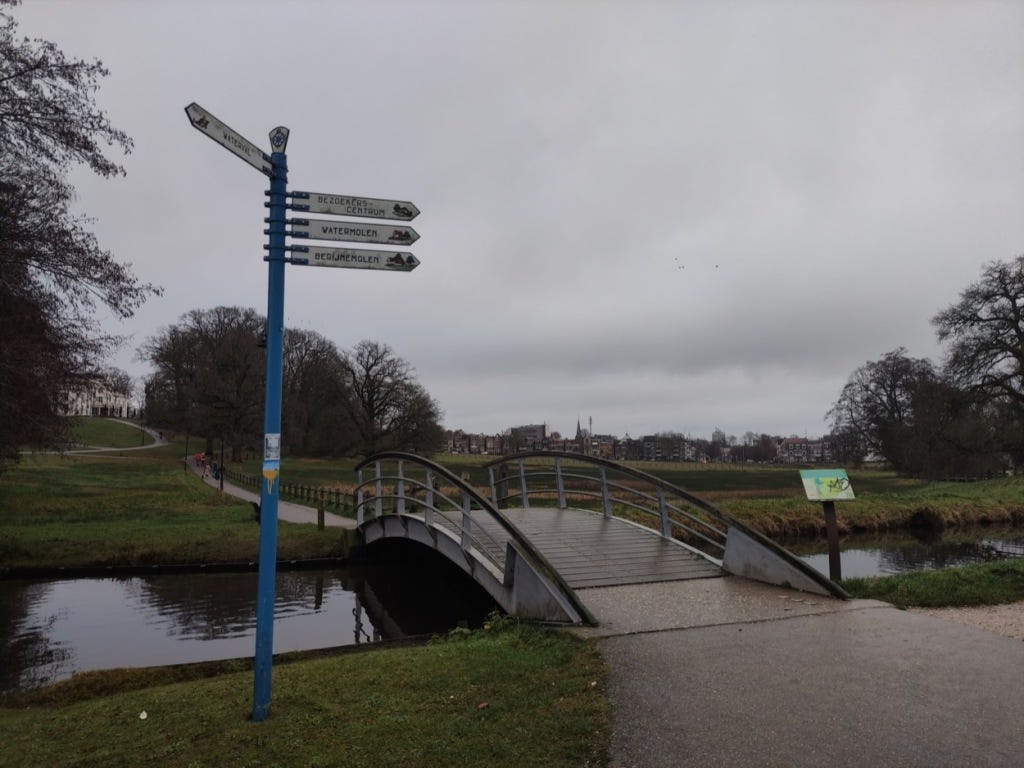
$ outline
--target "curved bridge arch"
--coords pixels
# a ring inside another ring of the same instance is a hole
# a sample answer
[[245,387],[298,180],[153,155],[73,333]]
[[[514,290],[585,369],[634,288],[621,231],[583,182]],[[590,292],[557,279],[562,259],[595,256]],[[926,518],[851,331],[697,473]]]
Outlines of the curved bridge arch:
[[560,510],[595,508],[606,519],[616,518],[651,529],[662,538],[684,547],[700,557],[729,573],[751,579],[845,599],[850,597],[843,589],[779,545],[710,503],[675,485],[642,471],[605,459],[572,453],[548,451],[530,451],[503,457],[487,464],[493,505],[499,508],[517,506],[524,510],[533,506],[555,507]]
[[595,620],[569,585],[526,536],[468,483],[434,462],[409,453],[390,451],[373,455],[357,465],[356,510],[357,519],[356,546],[365,546],[382,539],[395,537],[410,539],[433,549],[453,562],[474,578],[508,613],[536,620],[576,624],[596,624]]

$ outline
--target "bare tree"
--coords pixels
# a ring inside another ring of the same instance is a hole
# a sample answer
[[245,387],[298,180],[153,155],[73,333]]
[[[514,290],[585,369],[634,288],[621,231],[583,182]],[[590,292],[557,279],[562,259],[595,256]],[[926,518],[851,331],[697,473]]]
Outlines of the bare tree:
[[414,379],[412,369],[408,362],[396,356],[388,345],[365,339],[344,357],[343,362],[348,392],[347,406],[348,414],[360,440],[360,450],[365,456],[384,449],[402,449],[432,451],[438,448],[443,437],[443,433],[439,423],[441,415],[438,405]]
[[838,400],[826,415],[831,421],[834,434],[856,435],[865,453],[873,453],[886,457],[898,470],[906,467],[905,450],[908,432],[913,423],[915,397],[924,385],[934,384],[938,379],[933,364],[928,360],[907,357],[906,349],[901,347],[886,354],[879,360],[866,363],[855,370],[842,390]]
[[[83,163],[102,176],[121,174],[124,169],[103,155],[104,146],[115,146],[128,153],[132,140],[111,126],[105,114],[93,104],[99,79],[107,74],[101,63],[67,59],[51,42],[18,38],[15,19],[0,12],[0,144],[4,149],[0,159],[0,323],[19,332],[5,334],[0,355],[0,459],[16,459],[21,444],[58,445],[67,438],[67,422],[62,416],[67,395],[98,371],[103,355],[121,340],[102,332],[93,315],[100,305],[119,318],[128,318],[157,288],[137,281],[127,265],[117,263],[86,228],[87,221],[70,213],[74,191],[64,177],[72,164]],[[0,5],[15,5],[11,0],[0,0]]]
[[147,420],[151,423],[201,434],[206,437],[208,449],[212,449],[216,440],[222,438],[231,449],[232,461],[240,461],[243,447],[258,442],[262,430],[265,366],[265,355],[258,345],[265,320],[252,309],[235,307],[218,307],[208,310],[193,310],[182,316],[177,324],[163,330],[144,344],[139,355],[153,364],[156,369],[147,386]]
[[286,330],[284,338],[282,417],[282,439],[289,452],[298,455],[346,455],[357,447],[358,441],[348,418],[348,401],[342,357],[335,344],[318,333],[307,330]]
[[1003,447],[1013,454],[1017,465],[1024,461],[1024,256],[1019,256],[1009,261],[994,261],[984,267],[979,281],[970,285],[961,294],[958,302],[938,313],[932,320],[940,340],[948,344],[945,365],[947,376],[960,386],[972,392],[976,398],[1000,414]]
[[949,344],[945,366],[952,378],[960,384],[981,390],[991,398],[1007,398],[1024,408],[1024,255],[1009,262],[992,262],[983,269],[981,280],[971,285],[961,293],[959,301],[937,314],[932,320],[940,340]]

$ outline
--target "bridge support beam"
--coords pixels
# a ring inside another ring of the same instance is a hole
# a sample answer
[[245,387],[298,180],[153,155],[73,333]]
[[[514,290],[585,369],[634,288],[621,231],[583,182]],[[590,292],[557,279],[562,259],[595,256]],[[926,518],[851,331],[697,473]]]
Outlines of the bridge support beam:
[[736,528],[730,527],[727,533],[726,547],[721,568],[732,574],[754,580],[777,585],[785,585],[798,590],[829,596],[833,595],[818,582],[805,573],[797,564],[789,561],[750,536]]

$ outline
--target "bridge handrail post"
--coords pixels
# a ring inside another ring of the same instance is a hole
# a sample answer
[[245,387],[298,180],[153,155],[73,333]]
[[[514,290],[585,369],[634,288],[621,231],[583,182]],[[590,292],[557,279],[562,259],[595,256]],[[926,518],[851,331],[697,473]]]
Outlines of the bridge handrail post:
[[425,501],[424,523],[428,528],[433,525],[434,509],[434,474],[432,470],[426,469],[426,483],[427,487]]
[[377,461],[375,464],[376,473],[375,498],[375,514],[379,519],[383,514],[383,502],[382,475],[381,462]]
[[603,514],[605,518],[612,518],[612,512],[607,479],[606,468],[602,465],[600,470],[602,501],[603,505]]
[[558,499],[558,505],[559,509],[567,509],[561,463],[561,459],[556,457],[555,462],[555,470]]
[[398,476],[396,491],[397,496],[395,508],[398,514],[405,514],[405,485],[403,471],[403,460],[397,460],[397,478]]
[[524,462],[521,458],[518,463],[519,467],[522,504],[523,509],[529,509],[529,502],[525,466]]
[[463,505],[462,509],[461,546],[464,551],[468,551],[472,548],[471,526],[472,528],[471,501],[469,494],[463,489],[462,496]]
[[364,500],[363,481],[363,472],[361,468],[357,472],[357,497],[356,501],[357,521],[357,525],[362,525],[365,517],[363,504]]
[[672,531],[668,508],[666,504],[664,489],[660,487],[658,489],[658,497],[659,513],[661,524],[661,533],[664,538],[672,538]]
[[493,466],[488,466],[488,477],[490,486],[492,502],[496,508],[499,506],[494,470]]

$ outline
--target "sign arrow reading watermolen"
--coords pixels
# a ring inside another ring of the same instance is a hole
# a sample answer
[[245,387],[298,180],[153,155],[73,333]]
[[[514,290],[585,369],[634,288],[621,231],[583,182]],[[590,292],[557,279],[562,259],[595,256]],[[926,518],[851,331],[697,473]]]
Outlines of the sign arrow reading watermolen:
[[291,228],[288,233],[291,237],[395,245],[408,245],[419,239],[418,233],[410,227],[357,222],[352,222],[318,219],[291,219],[287,222]]
[[406,252],[398,252],[378,250],[337,248],[321,246],[289,246],[289,250],[294,254],[303,254],[299,256],[292,255],[291,263],[297,265],[358,269],[365,269],[408,272],[416,268],[420,263],[413,254]]
[[412,202],[386,199],[368,198],[310,192],[294,191],[290,193],[291,203],[289,207],[294,210],[312,213],[322,213],[343,216],[411,221],[421,212]]
[[[242,136],[219,120],[195,102],[187,106],[185,110],[192,125],[197,129],[268,176],[273,177],[273,168],[271,157],[250,141]],[[284,141],[286,142],[287,134],[285,130]]]

